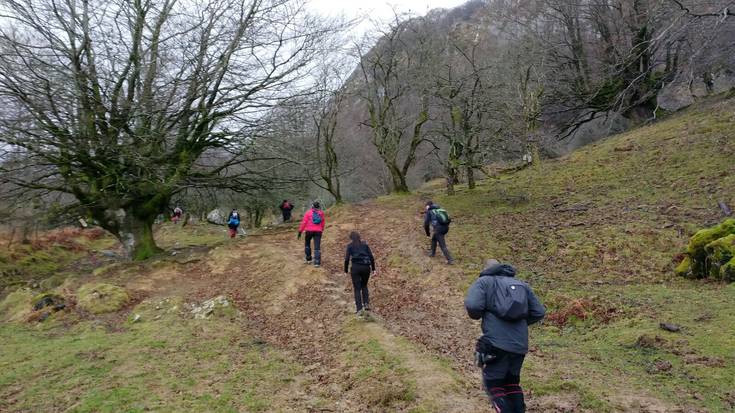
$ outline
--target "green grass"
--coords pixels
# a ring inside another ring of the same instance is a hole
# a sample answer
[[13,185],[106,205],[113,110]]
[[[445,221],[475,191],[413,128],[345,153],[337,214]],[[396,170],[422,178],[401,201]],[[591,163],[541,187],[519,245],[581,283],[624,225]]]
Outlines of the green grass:
[[239,325],[223,319],[193,320],[170,314],[158,320],[146,319],[141,322],[125,325],[112,331],[89,322],[77,324],[69,332],[61,324],[38,327],[32,325],[0,324],[3,349],[0,361],[0,410],[6,412],[35,411],[104,412],[173,411],[250,412],[277,411],[281,409],[276,399],[284,395],[301,368],[292,360],[286,360],[277,352],[244,334]]
[[345,347],[342,355],[344,368],[349,374],[347,390],[356,392],[360,401],[365,405],[374,407],[381,406],[386,409],[396,409],[416,400],[416,385],[410,376],[410,372],[399,357],[383,348],[378,340],[362,332],[362,322],[352,320],[345,325],[345,334],[344,339]]
[[[731,309],[735,298],[735,286],[684,280],[674,276],[675,256],[685,250],[689,238],[696,230],[721,220],[717,199],[735,206],[735,119],[728,101],[693,109],[671,119],[616,136],[579,150],[562,159],[544,162],[540,166],[485,180],[474,191],[460,186],[456,196],[445,196],[440,188],[426,189],[414,199],[431,197],[449,211],[454,222],[447,240],[468,278],[458,288],[466,288],[477,273],[476,263],[491,256],[515,264],[547,304],[551,313],[568,310],[569,303],[581,300],[592,305],[596,313],[583,320],[572,317],[562,328],[550,325],[534,330],[532,341],[543,353],[554,353],[554,357],[529,358],[526,383],[537,395],[575,393],[582,407],[595,411],[627,410],[609,386],[626,386],[625,391],[649,395],[676,406],[697,406],[713,412],[729,410],[735,397],[735,355],[735,315]],[[640,350],[633,345],[641,335],[665,337],[664,348]],[[685,327],[679,335],[658,329],[659,322],[673,322]],[[673,364],[670,371],[660,372],[651,367],[663,360]],[[397,200],[386,199],[386,206]]]

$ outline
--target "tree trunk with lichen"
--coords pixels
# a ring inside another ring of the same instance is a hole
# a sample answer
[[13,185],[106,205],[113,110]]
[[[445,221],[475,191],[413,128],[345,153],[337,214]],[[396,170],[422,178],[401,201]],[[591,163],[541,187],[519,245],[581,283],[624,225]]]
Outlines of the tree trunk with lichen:
[[468,189],[472,190],[476,188],[476,182],[474,174],[474,169],[471,165],[466,168],[467,179]]
[[135,200],[126,202],[122,205],[111,201],[98,200],[97,204],[102,206],[90,208],[90,214],[101,226],[115,236],[121,243],[128,258],[135,261],[144,260],[153,256],[163,251],[155,242],[153,235],[153,225],[157,216],[165,210],[170,197],[158,193],[148,197],[142,197]]
[[147,259],[163,250],[156,245],[153,235],[153,225],[156,215],[146,216],[138,216],[133,210],[118,209],[105,210],[105,219],[101,222],[101,226],[109,231],[119,240],[123,247],[128,258],[135,261]]

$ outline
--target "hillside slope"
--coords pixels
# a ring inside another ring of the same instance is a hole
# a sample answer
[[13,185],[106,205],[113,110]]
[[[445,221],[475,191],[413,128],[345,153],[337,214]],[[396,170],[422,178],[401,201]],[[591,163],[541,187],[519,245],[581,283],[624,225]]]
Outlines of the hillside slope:
[[[532,329],[532,350],[527,359],[523,379],[531,412],[725,412],[735,408],[735,312],[735,286],[673,277],[677,256],[694,230],[722,219],[717,200],[735,205],[735,114],[732,100],[705,104],[657,124],[614,137],[538,167],[486,180],[474,192],[461,188],[456,196],[445,197],[438,182],[410,195],[388,197],[329,210],[323,248],[324,266],[319,269],[303,265],[295,227],[285,224],[235,242],[224,243],[141,264],[114,263],[90,273],[71,275],[56,291],[73,301],[78,286],[93,279],[126,286],[134,300],[119,312],[95,317],[71,305],[42,323],[0,323],[0,411],[190,411],[489,412],[471,357],[479,326],[465,316],[462,299],[485,258],[494,257],[516,265],[550,310],[546,324]],[[358,230],[371,245],[378,260],[379,273],[370,281],[375,321],[355,321],[348,278],[341,273],[343,248],[350,230]],[[447,241],[459,264],[451,267],[426,256],[428,242],[421,229],[423,203],[428,197],[447,208],[454,219]],[[226,295],[240,312],[204,320],[192,319],[188,306],[218,295]],[[195,240],[194,229],[163,227],[167,239]],[[24,308],[22,302],[0,304],[1,319]],[[659,329],[661,321],[681,325],[679,334]],[[211,231],[201,240],[213,240]]]

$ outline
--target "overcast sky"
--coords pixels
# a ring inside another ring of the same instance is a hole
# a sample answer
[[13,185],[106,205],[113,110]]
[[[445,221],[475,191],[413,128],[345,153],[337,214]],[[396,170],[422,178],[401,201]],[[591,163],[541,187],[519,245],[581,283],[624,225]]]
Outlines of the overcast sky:
[[[437,8],[451,8],[465,3],[468,0],[394,0],[389,2],[380,0],[309,0],[309,7],[313,10],[325,15],[330,15],[334,16],[342,14],[348,18],[354,18],[369,17],[374,19],[383,20],[390,19],[393,15],[393,8],[399,12],[410,12],[415,15],[425,15],[429,10]],[[364,23],[356,28],[356,32],[361,32],[371,25]]]

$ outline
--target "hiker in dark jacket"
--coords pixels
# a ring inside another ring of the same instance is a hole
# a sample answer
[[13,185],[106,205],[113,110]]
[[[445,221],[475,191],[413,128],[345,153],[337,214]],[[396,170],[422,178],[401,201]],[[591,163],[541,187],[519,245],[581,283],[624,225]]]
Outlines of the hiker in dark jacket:
[[371,272],[375,273],[375,261],[370,248],[366,242],[362,241],[359,233],[353,231],[349,235],[351,242],[346,249],[344,264],[344,272],[348,273],[350,261],[352,265],[350,272],[354,291],[356,310],[357,316],[363,316],[369,309],[369,298],[368,283]]
[[282,212],[283,222],[289,222],[291,219],[292,211],[294,208],[294,204],[290,202],[287,200],[282,200],[284,201],[280,204],[279,208]]
[[[525,413],[525,405],[523,393],[520,383],[520,374],[525,355],[528,351],[528,326],[543,319],[546,311],[526,282],[515,279],[516,269],[510,265],[502,264],[495,260],[488,260],[478,279],[470,286],[465,299],[465,307],[471,319],[482,319],[482,337],[478,340],[476,358],[483,369],[483,385],[496,411],[500,413]],[[508,319],[509,309],[504,320],[497,315],[497,309],[510,302],[506,299],[495,295],[496,290],[511,292],[509,296],[503,293],[502,297],[515,297],[510,303],[526,303],[522,306],[512,306],[513,314],[519,317],[513,320]],[[525,291],[525,295],[512,295],[519,290]]]
[[[427,237],[431,237],[431,244],[430,257],[435,257],[436,252],[437,243],[441,249],[448,264],[453,264],[453,259],[446,245],[445,237],[449,230],[449,222],[441,222],[440,218],[437,214],[436,210],[440,209],[439,205],[435,205],[432,201],[428,201],[425,206],[424,229]],[[432,230],[430,233],[430,227]]]

